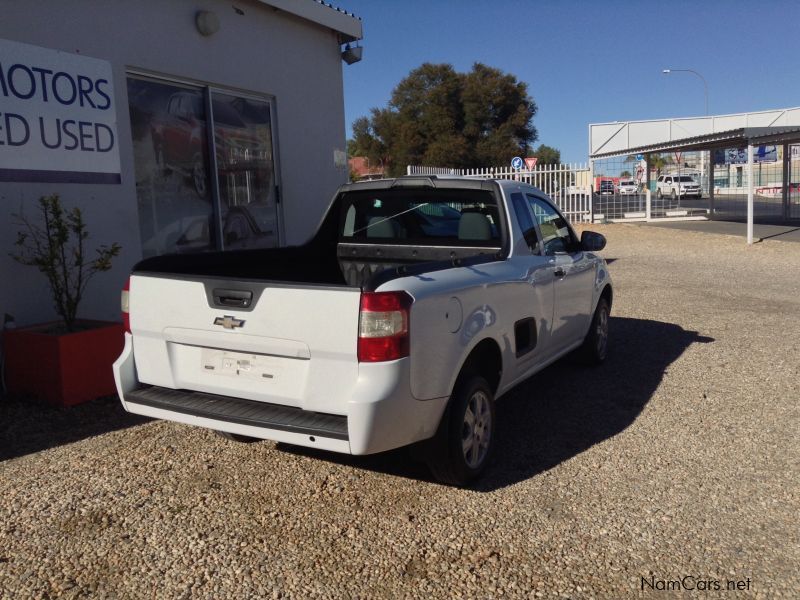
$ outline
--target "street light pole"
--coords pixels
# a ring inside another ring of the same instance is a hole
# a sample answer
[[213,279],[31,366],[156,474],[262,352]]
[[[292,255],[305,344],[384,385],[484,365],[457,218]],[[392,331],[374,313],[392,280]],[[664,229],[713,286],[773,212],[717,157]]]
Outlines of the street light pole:
[[704,77],[698,72],[694,70],[690,69],[668,69],[670,68],[661,70],[663,74],[669,74],[675,72],[687,72],[692,73],[697,76],[702,80],[704,86],[705,100],[705,115],[708,116],[708,88],[707,83]]

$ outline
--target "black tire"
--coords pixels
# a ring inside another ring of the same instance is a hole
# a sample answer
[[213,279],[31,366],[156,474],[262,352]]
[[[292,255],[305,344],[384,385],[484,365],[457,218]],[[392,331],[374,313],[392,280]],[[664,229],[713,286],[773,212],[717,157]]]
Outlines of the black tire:
[[661,198],[662,200],[662,192],[660,188],[656,190],[656,198],[660,200]]
[[221,437],[231,441],[242,443],[250,443],[262,441],[260,438],[251,437],[240,434],[233,433],[216,430],[214,431]]
[[493,453],[495,433],[495,410],[493,393],[488,383],[483,377],[472,375],[462,378],[457,385],[429,451],[427,462],[430,470],[435,478],[442,483],[455,486],[463,486],[480,476],[490,461]]
[[589,330],[579,351],[580,356],[586,364],[595,365],[603,363],[607,357],[608,349],[608,336],[609,328],[610,308],[606,299],[602,297],[598,302]]

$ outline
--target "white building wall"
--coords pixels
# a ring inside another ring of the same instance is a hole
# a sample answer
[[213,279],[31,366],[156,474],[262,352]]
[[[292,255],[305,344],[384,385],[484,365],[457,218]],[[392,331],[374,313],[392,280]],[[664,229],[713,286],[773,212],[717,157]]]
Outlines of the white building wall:
[[[111,62],[113,72],[122,183],[118,185],[0,183],[0,313],[12,313],[21,325],[56,318],[44,277],[30,267],[22,267],[9,258],[17,228],[11,224],[10,214],[21,210],[33,217],[36,200],[43,195],[58,193],[66,206],[80,205],[90,232],[89,249],[103,243],[119,242],[123,249],[111,272],[98,274],[91,284],[78,316],[116,320],[119,315],[119,291],[132,265],[141,258],[132,145],[126,88],[126,68],[274,96],[276,115],[276,166],[282,186],[282,207],[286,240],[288,244],[300,243],[312,234],[336,187],[347,180],[347,169],[334,166],[333,150],[345,150],[344,109],[340,48],[335,31],[252,0],[231,2],[224,0],[103,0],[71,0],[67,2],[3,2],[0,38],[86,55]],[[202,37],[194,27],[197,10],[212,10],[219,16],[220,30],[210,37]]]

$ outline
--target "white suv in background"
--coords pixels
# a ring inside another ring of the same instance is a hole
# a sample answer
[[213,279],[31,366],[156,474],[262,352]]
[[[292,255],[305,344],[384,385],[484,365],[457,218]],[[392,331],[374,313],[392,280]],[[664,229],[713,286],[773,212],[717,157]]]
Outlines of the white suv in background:
[[630,179],[620,179],[618,186],[618,191],[620,195],[634,195],[638,193],[638,185],[634,180]]
[[674,199],[679,195],[684,197],[691,196],[698,198],[702,198],[702,189],[695,179],[688,175],[666,174],[668,175],[662,175],[657,179],[656,190],[656,195],[659,199],[665,196],[669,196]]

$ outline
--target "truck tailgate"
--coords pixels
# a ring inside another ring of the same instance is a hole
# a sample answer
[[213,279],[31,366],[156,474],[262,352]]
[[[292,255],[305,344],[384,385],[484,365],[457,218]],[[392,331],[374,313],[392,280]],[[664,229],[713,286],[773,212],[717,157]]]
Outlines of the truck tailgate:
[[[252,281],[234,281],[163,275],[133,274],[130,283],[130,314],[135,362],[140,382],[161,387],[192,390],[334,414],[346,414],[346,403],[358,378],[357,344],[360,292],[359,288],[292,285]],[[215,290],[252,291],[252,301],[246,309],[216,306]]]

